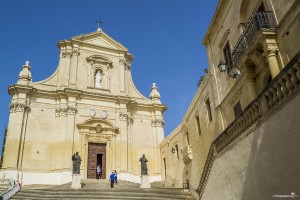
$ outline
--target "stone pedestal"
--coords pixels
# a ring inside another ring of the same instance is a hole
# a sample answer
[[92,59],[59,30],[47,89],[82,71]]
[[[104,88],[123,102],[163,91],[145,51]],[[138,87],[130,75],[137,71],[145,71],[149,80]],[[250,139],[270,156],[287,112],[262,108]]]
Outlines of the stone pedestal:
[[71,188],[76,189],[80,189],[81,187],[81,175],[79,174],[73,174],[72,179],[72,183]]
[[141,178],[141,183],[140,188],[151,188],[151,186],[149,182],[149,178],[148,175],[142,175]]

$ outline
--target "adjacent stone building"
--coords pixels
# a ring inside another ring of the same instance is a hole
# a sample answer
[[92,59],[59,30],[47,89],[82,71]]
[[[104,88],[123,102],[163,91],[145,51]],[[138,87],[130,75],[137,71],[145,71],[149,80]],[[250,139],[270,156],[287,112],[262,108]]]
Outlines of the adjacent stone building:
[[144,153],[149,160],[148,169],[150,181],[161,180],[160,143],[164,137],[164,124],[163,113],[167,107],[161,103],[158,89],[154,83],[151,89],[150,99],[143,96],[134,86],[131,75],[131,62],[133,57],[124,46],[117,42],[99,28],[96,32],[76,36],[69,40],[58,41],[58,47],[60,51],[58,68],[48,79],[38,82],[32,82],[31,68],[28,62],[23,66],[17,83],[9,86],[8,91],[12,98],[10,106],[10,113],[1,176],[7,178],[14,178],[25,184],[62,184],[72,181],[72,155],[78,151],[82,161],[80,170],[83,178],[96,178],[96,165],[100,164],[102,168],[102,178],[107,178],[112,170],[117,170],[120,179],[136,182],[140,181],[141,172],[139,159]]
[[201,199],[229,199],[271,199],[285,195],[295,196],[300,194],[299,170],[300,166],[299,156],[300,130],[299,122],[300,118],[300,98],[299,94],[300,72],[300,1],[294,0],[219,0],[217,7],[208,30],[203,39],[203,44],[206,46],[209,64],[204,76],[200,80],[198,89],[181,123],[161,144],[162,173],[165,180],[170,184],[180,187],[188,188],[197,197]]

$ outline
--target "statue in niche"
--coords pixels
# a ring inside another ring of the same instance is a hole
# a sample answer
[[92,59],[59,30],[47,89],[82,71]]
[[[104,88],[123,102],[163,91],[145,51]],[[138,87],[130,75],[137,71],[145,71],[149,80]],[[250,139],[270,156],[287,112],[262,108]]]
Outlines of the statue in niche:
[[78,153],[79,152],[75,152],[77,153],[72,156],[73,166],[73,174],[80,174],[80,172],[81,158]]
[[102,77],[101,79],[101,74],[100,70],[98,70],[95,76],[95,88],[101,88],[101,83]]
[[141,175],[148,175],[147,163],[148,161],[146,157],[145,158],[145,154],[143,154],[143,155],[139,160],[141,163]]

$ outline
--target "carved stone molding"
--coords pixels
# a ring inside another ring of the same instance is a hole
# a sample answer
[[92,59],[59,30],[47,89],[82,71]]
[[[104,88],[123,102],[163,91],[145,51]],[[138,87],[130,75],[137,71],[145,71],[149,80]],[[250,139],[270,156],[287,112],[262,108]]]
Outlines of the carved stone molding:
[[128,114],[126,113],[121,113],[119,114],[120,120],[125,120],[126,121],[128,117]]
[[96,132],[97,133],[101,133],[102,132],[102,128],[101,124],[97,124],[95,128]]
[[77,108],[76,107],[72,107],[70,106],[66,109],[68,109],[68,114],[71,115],[75,115],[77,111]]
[[29,104],[28,103],[24,104],[26,103],[11,103],[10,106],[10,113],[21,112],[26,111],[24,112],[29,112],[30,110]]
[[72,51],[63,51],[62,53],[62,57],[64,58],[68,57],[66,58],[70,58],[72,55]]
[[120,59],[119,62],[120,65],[124,64],[125,61],[122,59]]
[[164,127],[165,122],[164,121],[163,119],[155,119],[151,121],[151,125],[153,126],[160,127]]
[[72,56],[79,56],[80,52],[77,50],[73,50],[72,52]]
[[85,137],[85,143],[88,144],[89,142],[96,143],[106,143],[110,146],[111,141],[112,137],[112,135],[96,134],[86,134]]
[[67,107],[60,107],[55,109],[55,116],[58,117],[65,117],[69,115],[75,115],[77,111],[77,108],[75,107],[69,106]]
[[124,65],[125,70],[130,70],[131,66],[130,62],[127,61],[123,59],[120,59],[119,62],[120,65]]
[[127,119],[127,125],[132,125],[134,121],[134,118],[132,116],[128,116]]

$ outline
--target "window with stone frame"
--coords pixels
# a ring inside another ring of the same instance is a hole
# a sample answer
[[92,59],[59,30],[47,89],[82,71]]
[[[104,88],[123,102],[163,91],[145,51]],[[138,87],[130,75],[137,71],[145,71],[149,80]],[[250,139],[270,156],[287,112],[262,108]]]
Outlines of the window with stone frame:
[[205,102],[207,113],[209,123],[211,120],[212,122],[212,115],[210,101],[208,97]]
[[175,144],[175,147],[177,155],[177,159],[179,159],[179,151],[178,144]]
[[230,46],[229,41],[227,41],[223,49],[223,53],[226,65],[227,65],[227,72],[230,72],[233,66],[233,64],[231,50]]
[[200,120],[199,115],[196,115],[195,120],[197,124],[198,134],[201,135],[201,133]]
[[234,106],[233,108],[235,117],[236,118],[242,113],[242,109],[240,101],[238,101]]

